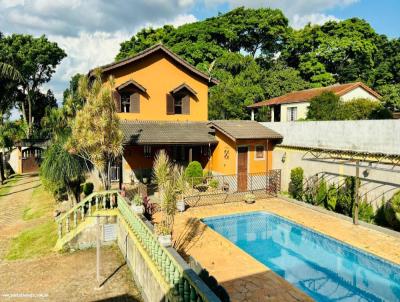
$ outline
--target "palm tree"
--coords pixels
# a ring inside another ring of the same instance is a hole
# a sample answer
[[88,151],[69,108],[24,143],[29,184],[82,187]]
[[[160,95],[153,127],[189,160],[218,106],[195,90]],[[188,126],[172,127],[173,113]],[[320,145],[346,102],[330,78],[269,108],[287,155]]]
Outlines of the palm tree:
[[23,81],[23,78],[19,71],[11,65],[3,62],[0,62],[0,78],[3,78],[13,80]]

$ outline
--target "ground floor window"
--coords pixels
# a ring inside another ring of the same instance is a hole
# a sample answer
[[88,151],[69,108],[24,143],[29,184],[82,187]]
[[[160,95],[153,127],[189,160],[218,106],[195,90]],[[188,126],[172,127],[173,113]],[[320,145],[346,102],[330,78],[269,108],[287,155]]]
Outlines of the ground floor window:
[[151,157],[151,146],[147,145],[145,145],[144,148],[144,156],[147,157]]
[[264,146],[262,145],[257,145],[255,148],[255,158],[258,159],[264,159]]
[[288,107],[287,110],[287,121],[296,121],[297,119],[297,107]]

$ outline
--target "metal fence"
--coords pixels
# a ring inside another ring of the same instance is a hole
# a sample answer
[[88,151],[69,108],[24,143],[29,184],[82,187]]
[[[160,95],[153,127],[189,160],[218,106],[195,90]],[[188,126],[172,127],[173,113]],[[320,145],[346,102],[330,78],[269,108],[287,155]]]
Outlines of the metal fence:
[[281,170],[270,170],[269,172],[265,173],[239,174],[229,175],[215,175],[189,179],[189,183],[191,188],[185,197],[185,202],[188,206],[193,207],[217,204],[233,202],[243,201],[245,195],[250,193],[255,195],[256,199],[258,199],[276,196],[281,187]]

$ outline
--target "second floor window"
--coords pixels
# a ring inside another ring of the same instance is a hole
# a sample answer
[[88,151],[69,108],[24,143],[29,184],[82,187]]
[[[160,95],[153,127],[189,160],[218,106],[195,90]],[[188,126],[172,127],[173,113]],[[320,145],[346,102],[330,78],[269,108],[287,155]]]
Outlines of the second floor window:
[[288,107],[287,110],[287,121],[296,121],[297,119],[297,107]]
[[130,112],[130,95],[126,93],[122,93],[124,94],[121,94],[121,112]]
[[182,97],[178,97],[180,96],[174,98],[174,114],[182,114]]

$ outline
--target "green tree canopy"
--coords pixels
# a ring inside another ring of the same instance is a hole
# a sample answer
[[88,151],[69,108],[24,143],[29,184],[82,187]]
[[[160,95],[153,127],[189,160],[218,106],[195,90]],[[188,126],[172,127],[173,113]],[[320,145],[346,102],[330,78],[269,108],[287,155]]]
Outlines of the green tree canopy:
[[19,107],[25,120],[31,129],[34,106],[41,107],[45,107],[43,103],[44,99],[42,97],[38,97],[39,89],[42,85],[50,80],[55,71],[56,67],[66,55],[65,53],[55,42],[51,42],[44,36],[37,38],[30,35],[16,34],[0,38],[0,61],[7,62],[17,69],[21,75],[23,80],[19,82],[18,88],[20,92],[20,96],[18,97]]

